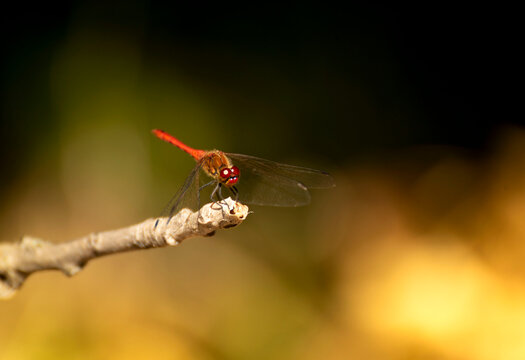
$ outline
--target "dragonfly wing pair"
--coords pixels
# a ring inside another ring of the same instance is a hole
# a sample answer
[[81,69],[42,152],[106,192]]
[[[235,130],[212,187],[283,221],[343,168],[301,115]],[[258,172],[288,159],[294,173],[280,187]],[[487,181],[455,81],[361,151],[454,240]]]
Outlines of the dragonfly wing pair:
[[199,181],[201,168],[201,163],[197,163],[191,172],[186,178],[184,183],[175,195],[171,199],[165,208],[162,212],[161,216],[169,217],[169,220],[175,214],[183,208],[187,208],[194,211],[200,207],[199,185]]
[[310,202],[310,195],[308,189],[313,188],[327,188],[335,186],[333,178],[327,173],[317,170],[301,167],[283,164],[247,155],[227,153],[227,155],[240,170],[240,179],[237,187],[239,191],[239,201],[248,204],[268,206],[273,206],[294,207],[306,205]]
[[[293,207],[307,205],[310,201],[310,194],[308,189],[327,188],[335,186],[333,178],[328,174],[318,170],[283,164],[247,155],[227,153],[232,163],[240,169],[240,179],[236,187],[239,193],[238,200],[243,203],[255,205],[270,206]],[[198,162],[186,179],[183,185],[169,203],[163,212],[163,216],[172,216],[184,207],[196,211],[200,206],[200,173],[202,169],[202,162]],[[221,190],[222,196],[236,196],[224,186]]]

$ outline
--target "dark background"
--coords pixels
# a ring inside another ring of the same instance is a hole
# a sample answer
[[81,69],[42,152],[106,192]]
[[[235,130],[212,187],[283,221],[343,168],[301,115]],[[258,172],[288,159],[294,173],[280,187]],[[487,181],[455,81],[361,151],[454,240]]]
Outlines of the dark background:
[[28,7],[11,3],[3,13],[1,82],[2,88],[2,167],[10,175],[1,179],[4,184],[17,175],[17,170],[39,143],[37,139],[55,134],[58,125],[49,93],[49,75],[45,70],[52,60],[53,54],[76,24],[124,34],[137,40],[140,47],[142,68],[154,67],[159,58],[177,68],[180,76],[192,82],[194,91],[208,92],[224,112],[220,121],[235,142],[234,148],[252,152],[270,138],[276,153],[290,150],[307,155],[314,152],[338,165],[353,156],[423,144],[451,145],[482,150],[495,131],[502,125],[523,123],[521,117],[505,113],[512,103],[508,81],[513,74],[510,69],[516,44],[512,44],[513,28],[512,9],[459,5],[421,5],[417,6],[371,5],[338,6],[306,4],[232,6],[222,5],[177,6],[154,2],[93,2],[89,4],[77,1],[51,6],[41,4]]

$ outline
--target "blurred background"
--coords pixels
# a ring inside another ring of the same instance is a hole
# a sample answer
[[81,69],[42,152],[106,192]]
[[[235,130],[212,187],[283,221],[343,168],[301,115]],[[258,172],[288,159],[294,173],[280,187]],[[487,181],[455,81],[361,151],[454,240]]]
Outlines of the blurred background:
[[340,8],[307,4],[271,5],[168,5],[155,1],[74,1],[57,4],[8,4],[2,13],[1,112],[0,242],[15,241],[26,234],[56,242],[69,241],[84,234],[127,226],[158,215],[194,165],[191,157],[151,136],[151,128],[162,128],[194,147],[236,152],[329,171],[335,176],[337,188],[312,192],[312,205],[297,209],[252,207],[253,213],[239,228],[218,232],[215,237],[191,239],[179,247],[134,252],[95,260],[70,280],[57,271],[32,275],[16,297],[0,303],[0,359],[480,359],[525,359],[525,335],[525,134],[522,117],[508,111],[516,97],[506,82],[513,82],[514,23],[511,9],[437,5],[411,7],[363,5]]

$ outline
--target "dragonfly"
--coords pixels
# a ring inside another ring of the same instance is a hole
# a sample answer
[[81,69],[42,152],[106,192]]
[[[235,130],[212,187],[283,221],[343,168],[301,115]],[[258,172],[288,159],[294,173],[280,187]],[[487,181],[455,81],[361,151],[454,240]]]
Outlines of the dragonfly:
[[[247,155],[223,152],[219,150],[206,150],[194,149],[168,133],[158,129],[153,129],[152,133],[158,138],[177,147],[192,156],[196,160],[196,165],[187,177],[182,186],[171,200],[162,214],[168,216],[168,222],[177,211],[183,208],[198,209],[200,205],[200,193],[205,187],[214,186],[210,197],[213,202],[224,200],[223,189],[227,190],[237,201],[248,204],[266,206],[294,207],[306,205],[312,200],[308,189],[330,188],[335,186],[333,177],[329,174],[319,170],[284,164]],[[200,175],[201,171],[211,180],[200,186]]]

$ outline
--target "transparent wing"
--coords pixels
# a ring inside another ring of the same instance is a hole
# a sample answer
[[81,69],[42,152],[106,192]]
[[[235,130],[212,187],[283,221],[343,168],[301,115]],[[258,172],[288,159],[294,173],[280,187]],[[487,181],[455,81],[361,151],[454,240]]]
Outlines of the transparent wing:
[[241,174],[237,187],[239,191],[239,201],[250,204],[272,206],[301,206],[310,203],[310,195],[307,188],[327,188],[335,186],[333,178],[328,174],[318,170],[283,164],[251,156],[239,154],[228,154],[234,165],[239,167]]
[[186,178],[184,184],[172,198],[160,215],[169,218],[168,222],[172,216],[182,209],[187,208],[191,210],[198,210],[200,205],[199,188],[199,175],[201,167],[201,163],[197,163],[197,164]]

